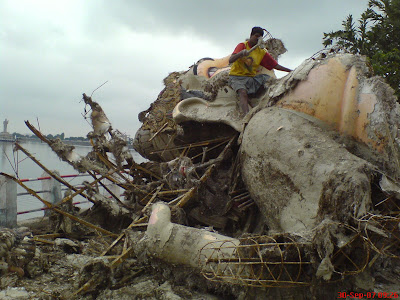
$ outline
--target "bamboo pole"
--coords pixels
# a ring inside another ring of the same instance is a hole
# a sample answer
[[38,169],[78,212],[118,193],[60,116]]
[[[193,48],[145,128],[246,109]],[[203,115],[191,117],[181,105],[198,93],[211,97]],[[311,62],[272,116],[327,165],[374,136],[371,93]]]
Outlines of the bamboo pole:
[[[96,153],[101,161],[109,168],[115,170],[119,171],[117,172],[118,176],[122,178],[127,185],[131,187],[136,188],[125,176],[123,176],[116,166],[100,153],[98,152],[96,152]],[[94,145],[92,139],[91,141],[92,145]]]

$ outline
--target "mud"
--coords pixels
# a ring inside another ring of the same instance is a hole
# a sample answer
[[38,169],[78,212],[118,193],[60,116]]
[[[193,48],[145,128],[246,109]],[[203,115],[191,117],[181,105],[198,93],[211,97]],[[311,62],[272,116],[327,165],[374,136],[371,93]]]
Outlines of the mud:
[[252,118],[246,128],[241,147],[242,169],[243,180],[249,188],[250,193],[268,222],[271,231],[298,233],[313,229],[317,223],[328,216],[336,220],[347,223],[354,217],[358,218],[366,213],[371,205],[370,194],[370,178],[374,167],[352,154],[332,140],[328,134],[313,123],[287,110],[270,108],[261,111]]

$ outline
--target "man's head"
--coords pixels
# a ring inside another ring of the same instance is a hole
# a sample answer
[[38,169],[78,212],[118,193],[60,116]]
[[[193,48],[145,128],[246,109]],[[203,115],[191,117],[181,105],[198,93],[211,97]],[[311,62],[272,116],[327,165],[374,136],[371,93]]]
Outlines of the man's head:
[[262,37],[264,33],[264,32],[263,28],[259,27],[253,27],[251,31],[250,37],[251,36],[252,36],[257,33]]
[[263,36],[264,32],[262,28],[260,27],[253,27],[251,31],[249,42],[251,46],[257,44],[259,38]]

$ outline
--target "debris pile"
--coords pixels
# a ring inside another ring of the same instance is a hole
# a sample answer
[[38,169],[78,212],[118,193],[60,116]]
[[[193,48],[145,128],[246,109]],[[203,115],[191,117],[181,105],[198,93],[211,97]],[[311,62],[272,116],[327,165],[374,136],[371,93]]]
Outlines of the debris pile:
[[[42,222],[31,229],[37,252],[25,265],[17,265],[5,255],[13,248],[7,244],[1,254],[10,271],[16,266],[29,272],[29,278],[9,272],[1,277],[1,293],[25,293],[33,298],[124,299],[128,297],[164,299],[271,299],[331,297],[339,292],[399,292],[400,225],[399,110],[392,90],[379,78],[373,77],[363,57],[342,53],[325,53],[306,61],[289,75],[278,80],[274,75],[264,90],[252,100],[253,108],[244,119],[240,119],[235,94],[227,84],[228,68],[224,60],[202,59],[187,71],[171,73],[165,80],[165,88],[148,110],[138,114],[142,125],[135,137],[134,148],[149,161],[139,164],[135,162],[122,135],[114,129],[100,105],[83,93],[84,103],[90,107],[93,131],[88,134],[94,149],[85,157],[78,156],[72,147],[57,140],[48,140],[27,121],[27,126],[65,161],[81,172],[87,172],[94,178],[80,189],[74,188],[39,162],[18,143],[15,148],[24,152],[54,178],[71,189],[60,203],[52,206],[14,177],[14,180],[54,211],[49,223]],[[88,211],[79,212],[71,205],[71,199],[80,193],[94,204]],[[124,190],[122,198],[102,183],[104,177]],[[287,49],[278,41],[270,41],[271,51],[276,57]],[[101,184],[112,195],[108,198],[98,193]]]

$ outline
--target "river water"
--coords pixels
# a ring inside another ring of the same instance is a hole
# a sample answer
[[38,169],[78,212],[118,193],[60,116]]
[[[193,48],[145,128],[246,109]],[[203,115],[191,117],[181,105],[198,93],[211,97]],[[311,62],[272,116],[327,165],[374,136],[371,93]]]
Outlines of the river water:
[[[47,176],[41,168],[21,151],[13,151],[14,147],[14,143],[0,141],[0,171],[19,178],[20,179],[34,179]],[[65,162],[60,160],[47,144],[39,142],[25,141],[21,141],[20,145],[29,152],[47,168],[52,171],[56,170],[61,175],[74,175],[79,173],[71,166]],[[27,191],[18,185],[17,188],[17,211],[21,212],[40,208],[44,206],[38,199],[30,195],[24,195]],[[93,178],[89,176],[76,177],[66,178],[64,179],[74,186],[78,186],[85,180],[91,181]],[[17,221],[43,216],[43,211],[22,214],[17,215]],[[35,191],[42,191],[42,181],[35,180],[31,180],[23,183]],[[75,151],[80,155],[84,156],[92,150],[92,146],[75,146]],[[77,205],[85,209],[91,205],[82,196],[76,196],[73,201],[76,202],[86,201],[86,203]],[[131,150],[134,160],[139,163],[145,160],[133,150]]]

